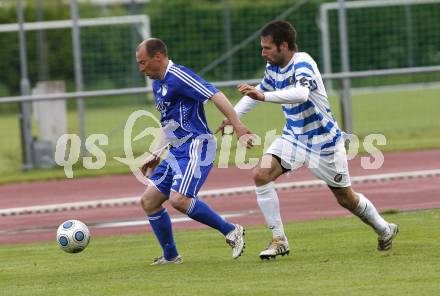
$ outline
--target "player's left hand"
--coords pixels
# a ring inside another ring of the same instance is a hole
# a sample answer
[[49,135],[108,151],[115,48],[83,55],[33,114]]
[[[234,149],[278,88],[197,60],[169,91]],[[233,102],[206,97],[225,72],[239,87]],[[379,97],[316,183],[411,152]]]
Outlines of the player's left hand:
[[241,144],[242,145],[248,149],[252,148],[254,145],[254,140],[255,136],[254,135],[244,124],[240,123],[240,124],[234,126],[234,129],[236,133],[238,139]]
[[233,133],[233,129],[232,131],[227,130],[226,126],[231,126],[231,123],[229,119],[225,118],[217,129],[215,130],[214,134],[216,134],[220,131],[222,136],[226,134],[231,134]]
[[246,84],[241,84],[238,86],[238,90],[244,95],[248,96],[253,99],[256,100],[261,101],[265,101],[265,96],[263,92],[261,92],[258,90],[253,86]]
[[160,156],[153,154],[151,154],[147,159],[140,169],[143,175],[147,177],[149,177],[154,170],[160,162]]

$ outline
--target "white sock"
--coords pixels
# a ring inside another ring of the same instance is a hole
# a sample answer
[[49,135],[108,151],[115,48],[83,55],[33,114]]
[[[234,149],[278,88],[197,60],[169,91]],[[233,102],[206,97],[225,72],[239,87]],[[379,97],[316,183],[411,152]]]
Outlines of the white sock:
[[280,214],[279,201],[277,193],[274,186],[274,182],[271,182],[262,186],[257,186],[256,189],[257,201],[259,205],[260,209],[264,216],[267,224],[269,228],[272,232],[274,238],[276,237],[285,238],[285,235],[283,225]]
[[359,200],[358,204],[356,208],[353,212],[358,217],[365,223],[373,228],[377,234],[382,235],[386,232],[390,230],[387,222],[382,218],[372,203],[361,193],[357,193]]

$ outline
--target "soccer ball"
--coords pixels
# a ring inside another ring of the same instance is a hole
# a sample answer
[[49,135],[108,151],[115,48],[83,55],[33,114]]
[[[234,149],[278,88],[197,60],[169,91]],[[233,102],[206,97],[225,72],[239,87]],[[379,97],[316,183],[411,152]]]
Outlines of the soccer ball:
[[70,253],[78,253],[82,251],[86,248],[89,243],[90,239],[90,233],[88,228],[83,222],[76,220],[67,220],[60,225],[57,230],[57,235],[56,239],[59,246],[63,251]]

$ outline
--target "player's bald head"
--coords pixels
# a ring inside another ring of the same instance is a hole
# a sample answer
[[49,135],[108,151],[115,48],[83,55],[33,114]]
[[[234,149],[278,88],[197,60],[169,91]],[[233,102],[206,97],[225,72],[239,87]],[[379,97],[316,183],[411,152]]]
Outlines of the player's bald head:
[[161,40],[157,38],[150,38],[143,41],[138,45],[137,50],[138,51],[142,50],[143,51],[150,57],[152,57],[156,55],[156,53],[162,53],[165,57],[169,56],[167,54],[167,47],[165,43]]

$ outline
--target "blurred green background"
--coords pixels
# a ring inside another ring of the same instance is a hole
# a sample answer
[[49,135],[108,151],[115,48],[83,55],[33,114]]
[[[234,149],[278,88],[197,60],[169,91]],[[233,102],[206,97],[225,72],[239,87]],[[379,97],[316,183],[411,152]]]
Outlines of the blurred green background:
[[[152,0],[139,4],[133,3],[100,6],[92,1],[79,1],[80,19],[132,15],[148,15],[151,27],[151,35],[163,39],[168,45],[171,59],[192,69],[210,82],[243,79],[261,79],[266,62],[261,58],[258,32],[265,23],[285,13],[285,18],[294,24],[298,32],[299,50],[308,52],[316,61],[323,73],[321,34],[318,23],[321,3],[333,1],[243,0],[239,1],[217,0]],[[383,151],[440,148],[440,73],[408,73],[404,75],[358,78],[351,80],[353,132],[362,139],[372,132],[386,135],[387,145],[377,147]],[[415,5],[354,9],[347,10],[347,23],[351,71],[357,71],[440,65],[440,3],[420,4]],[[136,46],[143,38],[135,24],[93,27],[81,27],[81,50],[85,90],[106,90],[145,86],[145,78],[138,73],[134,54]],[[123,129],[129,114],[138,109],[154,110],[151,95],[128,95],[85,99],[85,134],[104,133],[109,137],[109,145],[102,147],[107,156],[107,165],[101,170],[84,170],[81,161],[76,165],[74,176],[126,173],[129,169],[111,158],[115,156],[123,157]],[[71,29],[55,29],[40,31],[26,31],[26,41],[30,83],[33,88],[40,81],[64,81],[68,93],[75,90]],[[25,173],[21,169],[20,134],[17,103],[0,104],[0,183],[40,179],[65,177],[61,167],[48,170],[39,169]],[[0,97],[20,95],[20,67],[17,32],[0,32]],[[261,136],[275,128],[281,132],[284,120],[278,105],[265,104],[243,118],[251,129]],[[34,0],[26,0],[24,9],[26,22],[37,22],[37,9],[41,14],[40,20],[68,20],[70,16],[69,2],[59,0],[43,1],[38,9]],[[332,72],[341,72],[337,9],[329,12],[329,23]],[[17,22],[16,1],[4,0],[0,6],[0,25]],[[332,81],[329,93],[333,113],[341,125],[339,81]],[[67,102],[68,133],[79,133],[78,115],[74,99]],[[210,128],[215,129],[223,116],[209,103],[206,107]],[[234,104],[240,97],[239,93],[233,88],[222,88]],[[149,139],[134,144],[135,153],[139,155],[145,152]],[[248,152],[248,157],[262,156],[262,146]],[[39,136],[38,124],[33,119],[33,135],[37,140]],[[140,122],[135,131],[139,132],[153,123]],[[216,60],[221,60],[217,66],[209,67]],[[234,52],[228,57],[224,55],[229,51]],[[234,153],[229,161],[234,164]]]

